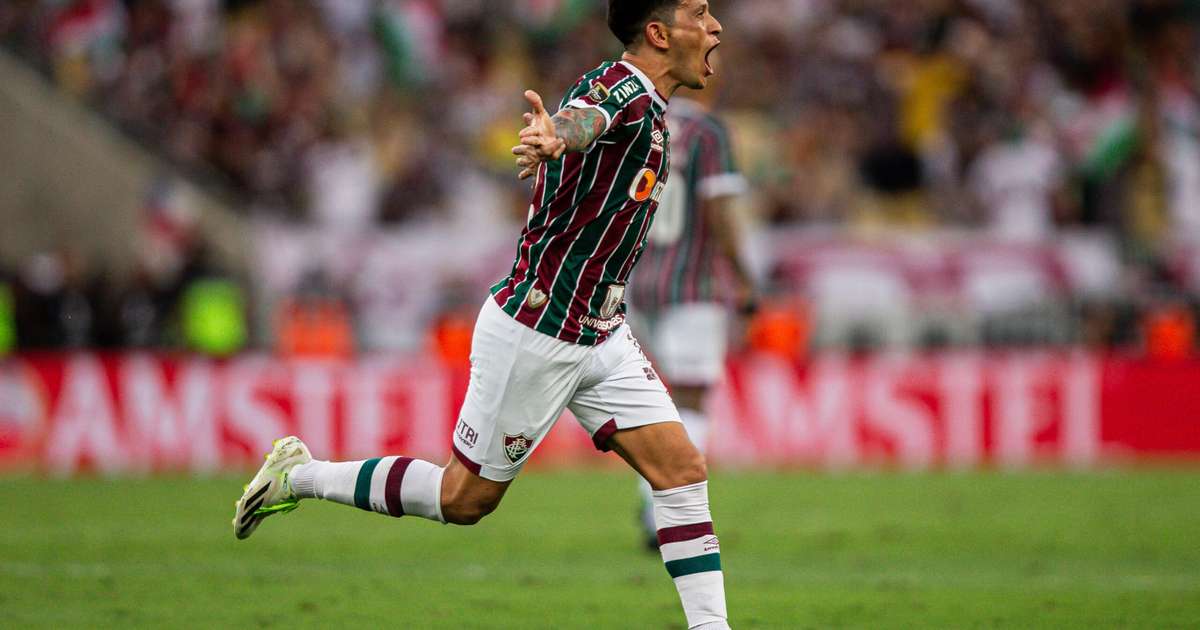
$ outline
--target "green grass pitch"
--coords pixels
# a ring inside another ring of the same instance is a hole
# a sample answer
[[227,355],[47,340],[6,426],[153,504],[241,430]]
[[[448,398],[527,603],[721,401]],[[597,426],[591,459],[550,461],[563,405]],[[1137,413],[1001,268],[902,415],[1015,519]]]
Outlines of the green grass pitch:
[[[292,515],[270,518],[249,541],[235,541],[229,521],[242,478],[52,481],[20,477],[0,478],[0,627],[559,628],[684,628],[672,585],[659,561],[637,545],[632,478],[616,472],[531,472],[519,477],[498,513],[473,528],[439,526],[410,517],[399,521],[340,506],[308,502]],[[714,473],[711,487],[716,527],[721,538],[732,625],[736,628],[1178,628],[1200,626],[1200,469],[1075,473],[894,474]]]

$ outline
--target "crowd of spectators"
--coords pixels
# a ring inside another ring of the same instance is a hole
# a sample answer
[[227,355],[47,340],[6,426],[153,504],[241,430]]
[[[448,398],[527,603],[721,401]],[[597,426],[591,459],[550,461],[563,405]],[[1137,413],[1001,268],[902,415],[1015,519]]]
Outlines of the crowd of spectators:
[[[716,2],[712,8],[725,25],[719,105],[733,127],[740,160],[755,186],[746,210],[764,229],[825,226],[867,238],[931,230],[962,230],[1020,243],[1049,243],[1068,230],[1100,230],[1116,245],[1126,291],[1168,294],[1172,308],[1186,301],[1186,287],[1173,258],[1181,246],[1200,239],[1200,0],[765,0]],[[442,221],[477,230],[508,230],[524,214],[526,187],[516,182],[507,150],[519,124],[522,90],[533,87],[553,100],[585,69],[620,53],[603,20],[603,0],[9,0],[0,5],[0,40],[52,75],[63,90],[84,99],[184,170],[234,192],[245,210],[351,236],[383,226]]]
[[246,347],[248,303],[243,280],[217,263],[193,213],[171,199],[169,186],[157,185],[140,210],[141,222],[123,246],[135,254],[131,269],[121,275],[69,245],[31,255],[16,269],[0,269],[0,358],[13,350],[94,349],[146,349],[185,348],[223,356]]

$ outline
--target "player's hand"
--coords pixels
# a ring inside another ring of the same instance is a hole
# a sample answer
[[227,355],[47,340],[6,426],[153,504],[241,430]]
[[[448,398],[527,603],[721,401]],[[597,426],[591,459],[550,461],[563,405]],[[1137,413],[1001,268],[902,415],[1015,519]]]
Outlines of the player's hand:
[[512,148],[512,153],[517,156],[516,164],[522,169],[518,176],[522,181],[536,174],[538,167],[542,162],[553,161],[562,157],[566,150],[566,142],[558,137],[553,120],[546,111],[540,95],[530,89],[523,94],[533,110],[524,114],[525,127],[519,134],[521,144]]
[[754,286],[748,283],[740,283],[736,290],[736,304],[739,315],[749,318],[751,318],[758,313],[760,298]]

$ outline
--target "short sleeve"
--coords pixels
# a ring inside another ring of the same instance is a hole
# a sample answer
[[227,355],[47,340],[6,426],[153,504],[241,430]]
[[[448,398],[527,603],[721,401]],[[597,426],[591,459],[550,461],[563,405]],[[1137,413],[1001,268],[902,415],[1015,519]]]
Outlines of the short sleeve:
[[724,126],[713,119],[699,138],[695,163],[697,170],[696,177],[698,194],[703,199],[711,199],[745,194],[748,190],[748,183],[737,167],[729,134]]
[[621,73],[611,69],[590,81],[586,77],[579,82],[566,99],[565,108],[586,109],[597,109],[604,115],[606,123],[605,134],[632,118],[630,112],[640,97],[646,94],[646,90],[636,76]]

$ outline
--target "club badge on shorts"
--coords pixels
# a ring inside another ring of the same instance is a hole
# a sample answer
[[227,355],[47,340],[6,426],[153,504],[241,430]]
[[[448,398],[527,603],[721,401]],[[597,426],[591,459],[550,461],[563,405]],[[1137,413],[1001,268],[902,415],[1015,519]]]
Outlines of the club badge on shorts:
[[607,320],[615,317],[621,304],[622,304],[626,289],[625,285],[618,284],[608,285],[605,299],[600,309],[600,318]]
[[505,434],[503,440],[503,447],[506,458],[513,464],[515,464],[525,457],[532,446],[532,440],[524,435],[516,435],[516,436]]

